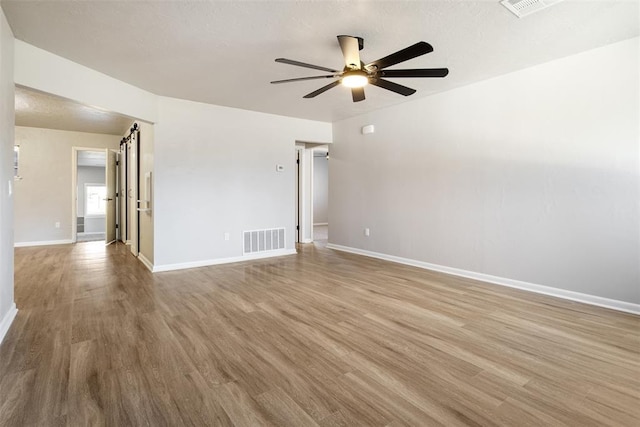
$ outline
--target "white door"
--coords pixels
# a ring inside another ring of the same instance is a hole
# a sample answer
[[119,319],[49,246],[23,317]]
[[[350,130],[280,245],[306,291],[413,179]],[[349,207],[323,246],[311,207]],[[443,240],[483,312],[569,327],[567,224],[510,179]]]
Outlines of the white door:
[[138,231],[139,216],[138,205],[138,173],[137,169],[138,161],[138,132],[132,132],[129,145],[128,170],[128,186],[127,193],[129,213],[128,232],[131,253],[135,256],[138,256],[138,246],[139,242]]
[[127,205],[127,180],[128,182],[127,171],[128,164],[127,155],[127,143],[121,145],[120,151],[119,170],[118,195],[119,203],[119,238],[121,242],[126,243],[128,238],[127,235],[128,232],[127,221],[128,210]]
[[105,243],[108,244],[113,243],[116,239],[116,194],[117,190],[116,175],[116,152],[108,149],[106,151],[105,177],[106,189],[106,228]]

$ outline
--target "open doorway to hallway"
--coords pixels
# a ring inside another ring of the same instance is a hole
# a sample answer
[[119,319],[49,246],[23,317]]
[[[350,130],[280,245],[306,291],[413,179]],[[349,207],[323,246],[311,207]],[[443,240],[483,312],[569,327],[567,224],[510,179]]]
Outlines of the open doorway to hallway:
[[324,146],[313,149],[313,186],[312,190],[313,202],[313,239],[314,243],[326,246],[328,239],[328,230],[329,226],[328,217],[328,176],[329,170],[328,166],[329,160],[328,146]]
[[313,243],[324,245],[328,244],[328,174],[329,144],[296,142],[296,217],[296,243]]
[[77,149],[75,174],[76,178],[76,206],[75,213],[76,221],[75,232],[76,236],[74,240],[78,242],[95,241],[104,241],[106,234],[106,224],[107,192],[105,176],[106,172],[106,150]]

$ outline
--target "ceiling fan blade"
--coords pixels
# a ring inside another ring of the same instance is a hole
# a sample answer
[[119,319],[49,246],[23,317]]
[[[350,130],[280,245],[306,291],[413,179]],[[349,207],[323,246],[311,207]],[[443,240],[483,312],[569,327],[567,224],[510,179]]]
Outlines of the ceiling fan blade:
[[343,54],[345,62],[345,66],[350,69],[361,69],[361,62],[359,54],[359,42],[358,38],[351,36],[341,35],[337,36],[339,44]]
[[412,78],[417,77],[444,77],[448,75],[449,70],[446,68],[438,68],[434,69],[413,69],[391,70],[383,70],[379,72],[379,76],[387,78],[398,77]]
[[305,77],[288,79],[273,81],[269,82],[272,84],[277,84],[290,82],[301,81],[318,79],[329,78],[333,78],[337,76],[335,75],[325,75],[323,76],[317,76]]
[[370,63],[366,65],[366,68],[374,67],[380,70],[393,65],[403,62],[428,53],[433,51],[433,47],[429,44],[423,41],[421,41],[413,45]]
[[393,82],[387,80],[381,79],[371,79],[370,84],[383,88],[402,95],[407,96],[411,95],[416,92],[416,90]]
[[359,102],[365,100],[365,96],[364,89],[363,87],[359,88],[352,88],[351,90],[352,94],[353,102]]
[[274,60],[277,62],[307,68],[309,68],[323,71],[335,73],[339,72],[338,70],[334,70],[329,68],[315,65],[301,62],[284,58],[278,58]]
[[340,84],[340,80],[336,80],[336,81],[324,86],[319,89],[304,96],[303,98],[312,98],[318,95],[323,93],[328,90]]

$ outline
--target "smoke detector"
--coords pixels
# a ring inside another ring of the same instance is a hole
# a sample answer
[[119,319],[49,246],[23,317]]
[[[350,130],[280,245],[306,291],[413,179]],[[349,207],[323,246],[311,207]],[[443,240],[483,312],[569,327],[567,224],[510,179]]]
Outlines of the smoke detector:
[[518,17],[521,18],[528,15],[546,8],[560,2],[561,0],[502,0],[501,4]]

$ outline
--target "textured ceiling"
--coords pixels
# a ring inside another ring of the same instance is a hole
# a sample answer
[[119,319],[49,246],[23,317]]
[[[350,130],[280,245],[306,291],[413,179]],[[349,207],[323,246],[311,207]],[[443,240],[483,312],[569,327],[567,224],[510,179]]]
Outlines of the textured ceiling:
[[[638,1],[566,1],[519,20],[495,0],[471,1],[399,1],[153,1],[149,2],[101,1],[2,1],[2,5],[16,38],[157,94],[227,106],[324,121],[334,121],[528,67],[638,35]],[[376,87],[367,87],[365,101],[354,105],[346,88],[337,87],[313,99],[301,99],[304,95],[324,85],[325,81],[308,81],[277,85],[268,84],[272,80],[322,74],[307,69],[275,63],[279,56],[341,70],[343,60],[335,37],[340,34],[360,36],[366,40],[361,56],[367,63],[421,40],[430,42],[435,52],[399,65],[394,68],[448,67],[451,73],[444,79],[393,79],[399,83],[415,88],[419,92],[407,98]]]
[[16,126],[22,126],[104,134],[123,135],[132,123],[132,118],[81,104],[80,103],[23,87],[16,86],[15,95],[15,122]]

